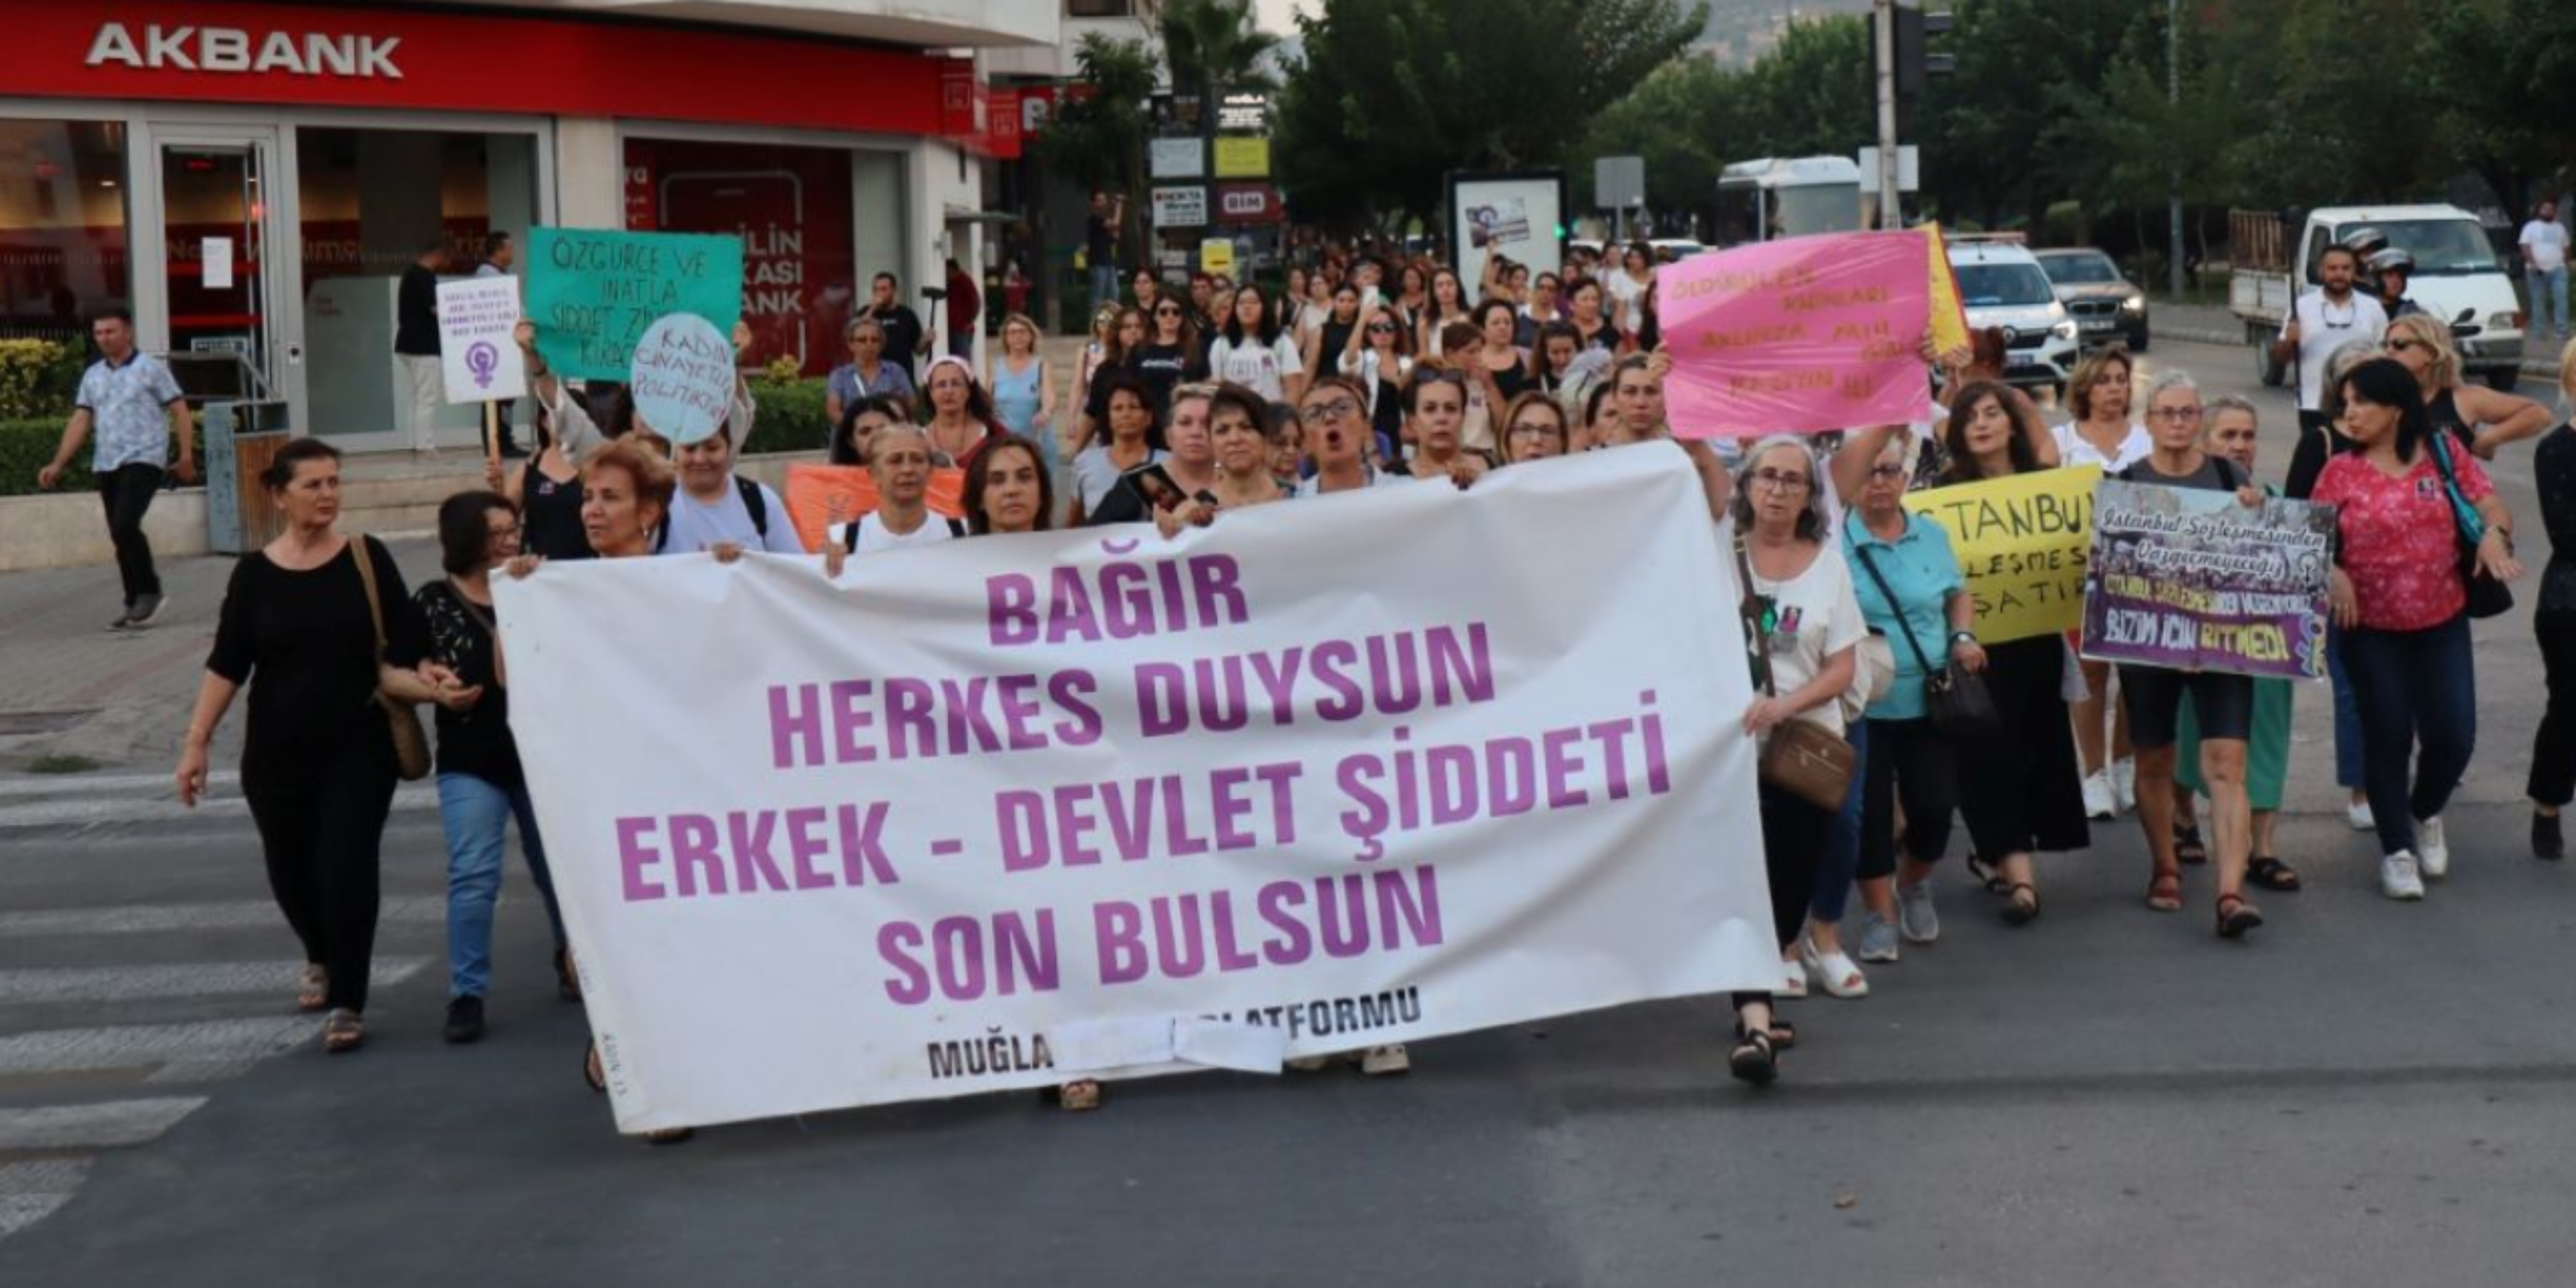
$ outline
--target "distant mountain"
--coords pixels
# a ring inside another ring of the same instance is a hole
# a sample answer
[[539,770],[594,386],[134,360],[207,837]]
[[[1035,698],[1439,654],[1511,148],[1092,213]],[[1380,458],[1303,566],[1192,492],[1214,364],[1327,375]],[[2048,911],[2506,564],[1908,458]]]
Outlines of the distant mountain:
[[1792,20],[1868,13],[1872,0],[1709,0],[1712,13],[1695,45],[1720,65],[1739,66],[1750,64],[1771,47]]

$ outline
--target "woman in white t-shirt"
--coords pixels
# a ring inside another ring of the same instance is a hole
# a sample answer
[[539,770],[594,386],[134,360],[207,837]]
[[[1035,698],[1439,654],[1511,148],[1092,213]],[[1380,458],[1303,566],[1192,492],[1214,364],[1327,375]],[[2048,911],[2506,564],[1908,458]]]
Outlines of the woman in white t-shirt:
[[1643,241],[1631,242],[1623,253],[1620,268],[1603,275],[1612,306],[1613,321],[1623,335],[1634,338],[1642,327],[1644,320],[1642,305],[1647,291],[1655,281],[1652,248]]
[[[2052,430],[2063,466],[2095,465],[2111,476],[2150,455],[2154,445],[2144,426],[2131,418],[2134,395],[2133,362],[2125,348],[2116,344],[2097,350],[2080,360],[2069,380],[2068,405],[2075,419]],[[2072,706],[2088,816],[2105,820],[2135,806],[2135,764],[2130,744],[2125,705],[2113,699],[2114,668],[2107,662],[2084,660],[2081,667],[2090,695]]]
[[1208,366],[1214,380],[1250,388],[1268,402],[1293,402],[1304,386],[1305,374],[1296,340],[1284,331],[1279,313],[1256,286],[1247,285],[1238,290],[1219,338],[1211,346]]
[[[1742,720],[1745,731],[1764,743],[1787,721],[1805,721],[1838,736],[1844,735],[1841,699],[1855,682],[1857,647],[1868,632],[1837,543],[1830,539],[1815,458],[1805,440],[1780,436],[1763,440],[1745,454],[1730,507],[1736,532],[1732,547],[1744,588],[1744,634],[1756,697]],[[1784,989],[1736,993],[1739,1022],[1729,1066],[1738,1078],[1763,1083],[1776,1076],[1775,1053],[1780,1034],[1770,1010],[1774,991],[1804,994],[1805,970],[1798,957],[1811,956],[1825,972],[1856,973],[1830,926],[1818,924],[1800,948],[1817,865],[1833,820],[1832,813],[1767,783],[1759,788],[1763,845]]]

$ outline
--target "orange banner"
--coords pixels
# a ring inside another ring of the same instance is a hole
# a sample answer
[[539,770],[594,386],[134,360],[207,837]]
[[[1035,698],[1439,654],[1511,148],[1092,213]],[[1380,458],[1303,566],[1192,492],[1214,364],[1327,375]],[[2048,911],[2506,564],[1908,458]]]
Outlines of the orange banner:
[[[878,508],[878,494],[872,477],[865,467],[816,464],[790,465],[783,494],[800,541],[809,552],[821,552],[829,526],[851,521]],[[963,518],[964,470],[942,469],[931,472],[927,492],[927,508],[949,518]]]

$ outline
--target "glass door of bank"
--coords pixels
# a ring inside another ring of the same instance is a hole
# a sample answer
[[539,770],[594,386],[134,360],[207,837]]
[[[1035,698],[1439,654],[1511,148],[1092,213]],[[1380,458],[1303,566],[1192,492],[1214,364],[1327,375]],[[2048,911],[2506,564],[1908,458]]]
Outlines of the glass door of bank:
[[196,400],[240,400],[271,404],[288,396],[282,385],[284,311],[280,307],[286,249],[272,207],[277,198],[276,131],[244,126],[219,130],[154,129],[167,323],[166,351],[183,388]]

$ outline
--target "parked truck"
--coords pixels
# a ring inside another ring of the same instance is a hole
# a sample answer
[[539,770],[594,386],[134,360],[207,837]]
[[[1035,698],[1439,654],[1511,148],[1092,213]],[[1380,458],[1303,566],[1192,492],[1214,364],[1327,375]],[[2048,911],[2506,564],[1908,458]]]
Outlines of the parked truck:
[[2244,325],[2260,378],[2265,385],[2280,385],[2291,373],[2270,354],[2295,296],[2317,286],[2317,263],[2324,250],[2365,229],[2376,229],[2390,247],[2406,251],[2416,260],[2407,295],[2425,311],[2452,325],[2463,368],[2499,389],[2511,391],[2520,371],[2526,319],[2513,283],[2498,260],[2486,228],[2474,215],[2448,204],[2318,208],[2304,214],[2241,210],[2230,212],[2230,310]]

